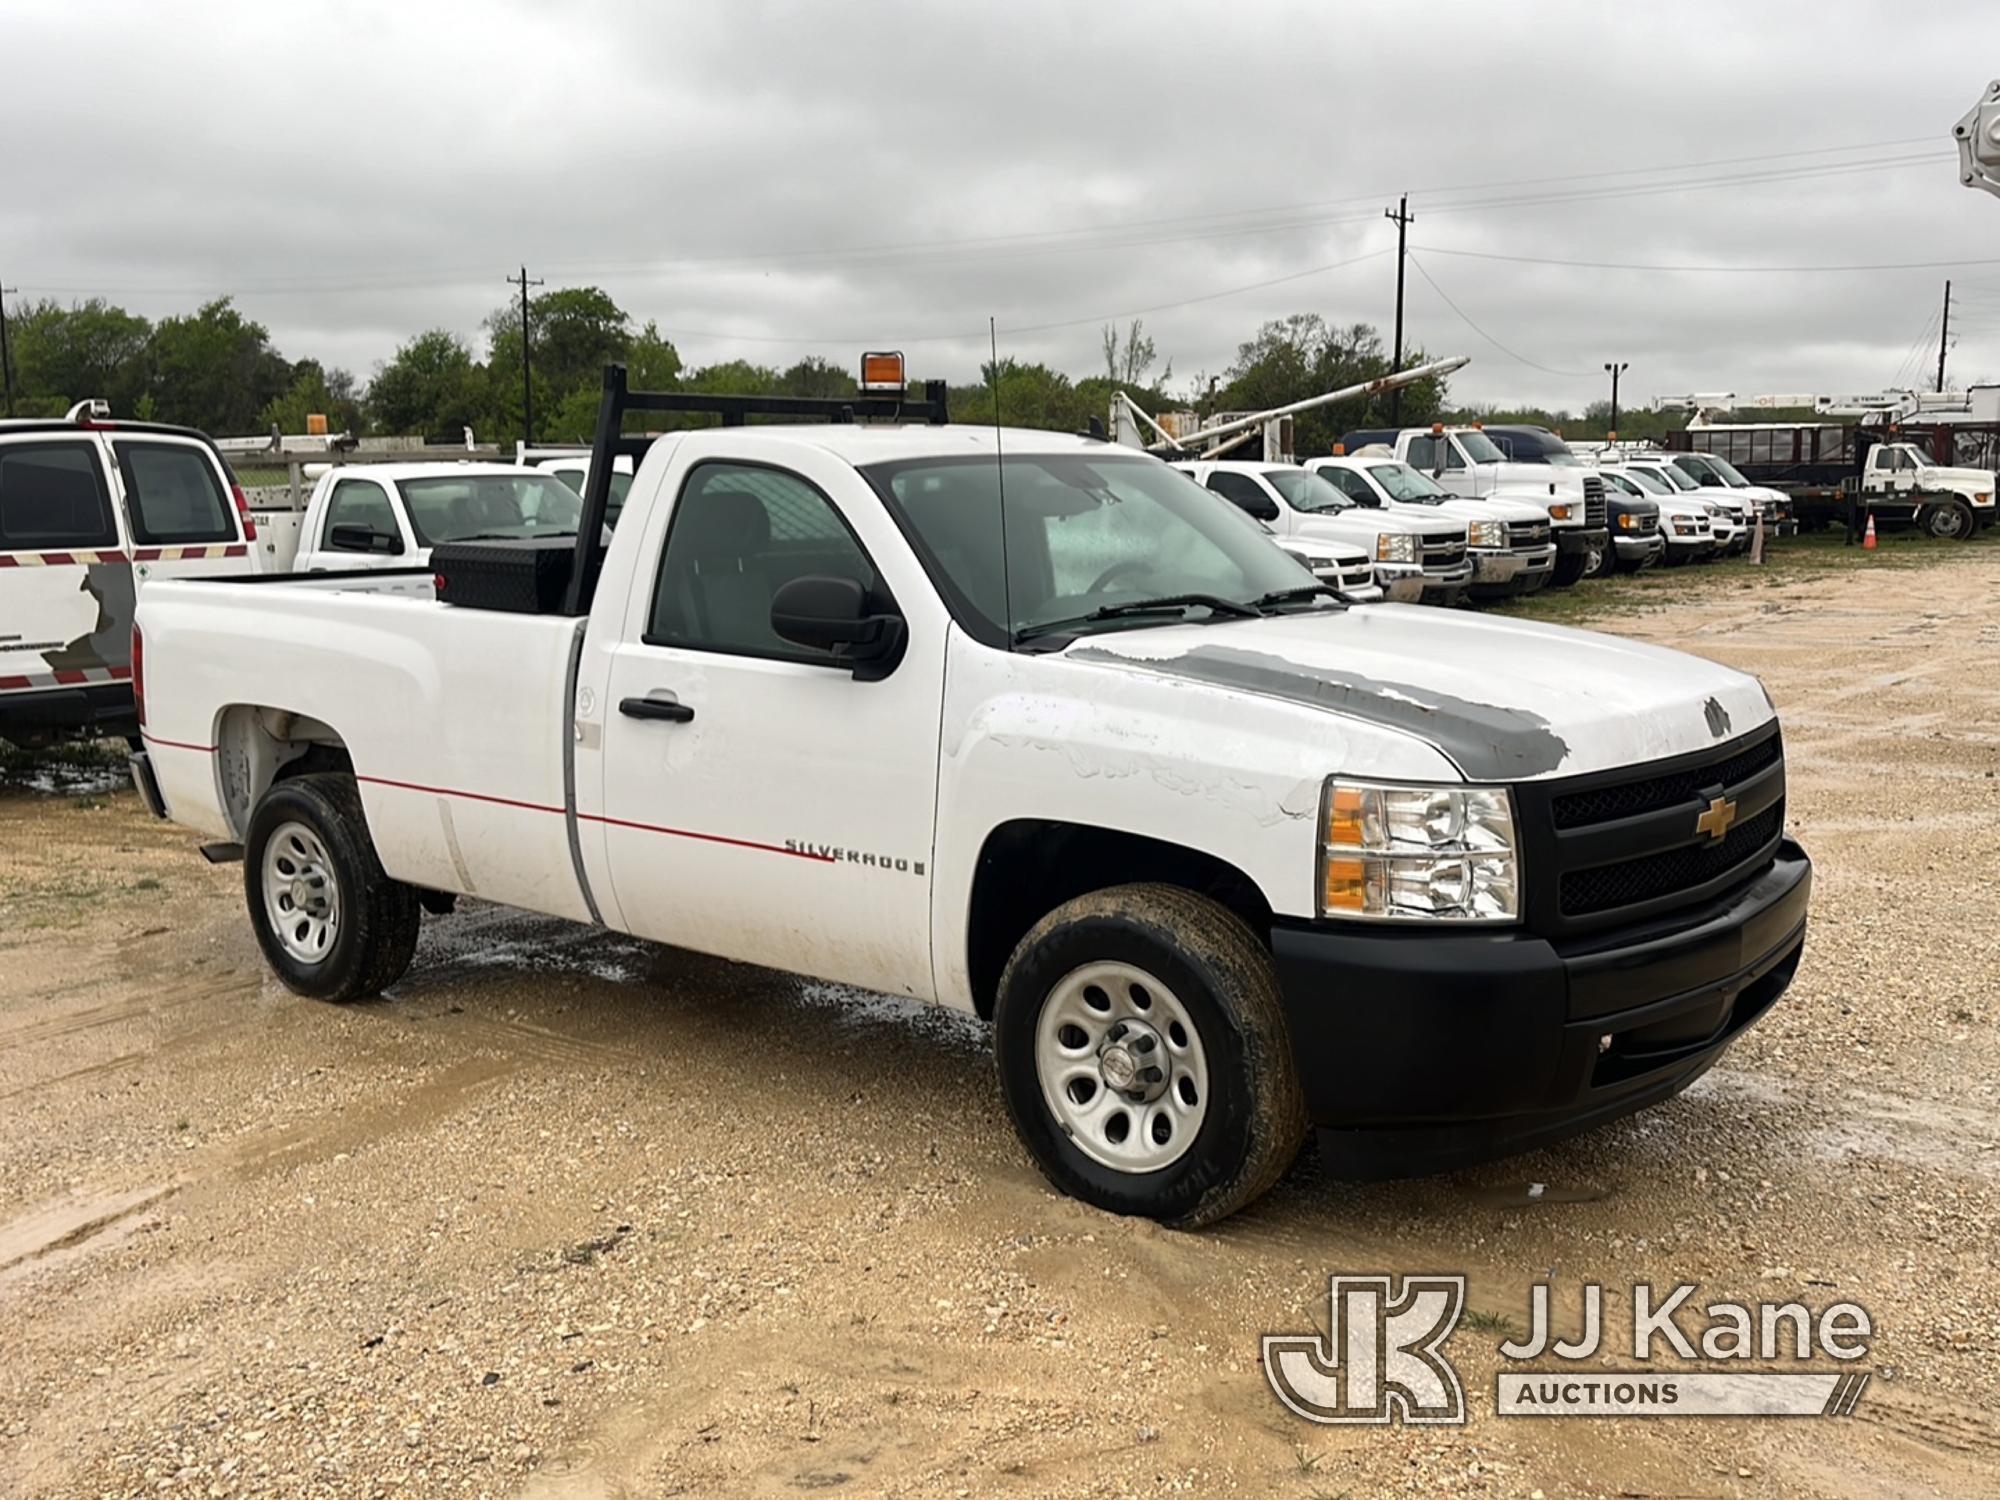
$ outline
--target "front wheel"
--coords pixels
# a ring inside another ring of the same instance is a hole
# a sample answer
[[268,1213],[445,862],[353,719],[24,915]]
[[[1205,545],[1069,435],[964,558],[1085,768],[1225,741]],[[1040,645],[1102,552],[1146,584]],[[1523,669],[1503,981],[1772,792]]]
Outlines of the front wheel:
[[245,890],[252,924],[267,962],[287,988],[311,998],[340,1002],[377,994],[404,974],[414,953],[422,916],[416,891],[386,876],[371,843],[358,793],[351,776],[314,773],[277,783],[263,796],[252,815],[244,849]]
[[1961,502],[1942,502],[1927,507],[1922,516],[1921,525],[1925,534],[1937,540],[1969,539],[1975,531],[1975,521],[1970,509]]
[[1305,1108],[1275,975],[1267,951],[1241,919],[1211,900],[1176,887],[1135,883],[1080,896],[1049,913],[1021,940],[1002,975],[995,1019],[1001,1087],[1017,1132],[1043,1173],[1058,1189],[1109,1212],[1149,1217],[1183,1229],[1214,1223],[1264,1193],[1290,1164],[1306,1134]]
[[1584,551],[1559,553],[1553,565],[1550,582],[1553,587],[1569,587],[1584,576],[1598,554],[1593,548]]

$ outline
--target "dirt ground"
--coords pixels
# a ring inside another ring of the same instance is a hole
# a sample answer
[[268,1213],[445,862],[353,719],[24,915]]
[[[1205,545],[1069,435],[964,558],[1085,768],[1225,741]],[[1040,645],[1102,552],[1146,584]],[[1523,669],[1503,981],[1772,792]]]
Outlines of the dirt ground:
[[[1962,1496],[1998,1493],[2000,941],[2000,544],[1979,542],[1920,568],[1692,578],[1657,606],[1596,622],[1760,673],[1787,723],[1794,829],[1818,862],[1812,933],[1795,988],[1711,1075],[1674,1103],[1562,1147],[1428,1180],[1360,1187],[1326,1180],[1309,1158],[1252,1211],[1195,1236],[1100,1215],[1049,1192],[1009,1133],[982,1029],[959,1019],[484,906],[430,922],[410,976],[382,1001],[336,1009],[292,998],[265,975],[241,909],[240,868],[204,866],[186,833],[148,819],[132,795],[0,794],[0,1483],[5,1495],[999,1495]],[[1875,1318],[1871,1387],[1850,1419],[1534,1421],[1492,1415],[1496,1346],[1544,1277],[1572,1308],[1576,1283],[1699,1282],[1710,1297],[1860,1301]],[[1329,1272],[1465,1270],[1475,1311],[1449,1343],[1473,1405],[1464,1428],[1320,1428],[1282,1411],[1259,1373],[1258,1336],[1324,1324]]]

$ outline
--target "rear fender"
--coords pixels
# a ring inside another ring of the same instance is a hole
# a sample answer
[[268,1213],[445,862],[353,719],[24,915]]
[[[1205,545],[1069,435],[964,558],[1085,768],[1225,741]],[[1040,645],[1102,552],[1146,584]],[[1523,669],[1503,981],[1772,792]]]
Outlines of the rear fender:
[[316,770],[350,766],[346,745],[337,731],[320,720],[278,708],[255,705],[231,705],[220,713],[214,738],[217,782],[224,815],[239,843],[247,830],[250,817],[266,790],[296,764],[311,755]]

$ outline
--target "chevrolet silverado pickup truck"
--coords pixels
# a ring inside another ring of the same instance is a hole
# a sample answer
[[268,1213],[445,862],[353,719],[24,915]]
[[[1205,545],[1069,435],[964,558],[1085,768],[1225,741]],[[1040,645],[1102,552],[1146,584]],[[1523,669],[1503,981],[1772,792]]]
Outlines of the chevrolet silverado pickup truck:
[[1565,588],[1599,570],[1604,550],[1609,545],[1603,484],[1596,472],[1574,461],[1558,462],[1547,456],[1511,459],[1479,427],[1448,427],[1440,423],[1427,428],[1362,430],[1346,434],[1335,451],[1350,454],[1377,443],[1388,446],[1398,460],[1426,473],[1452,494],[1478,498],[1524,499],[1539,505],[1548,513],[1559,552],[1550,584]]
[[1314,473],[1294,465],[1274,462],[1196,460],[1175,462],[1172,467],[1271,529],[1281,545],[1289,548],[1301,543],[1344,543],[1362,548],[1373,561],[1375,581],[1388,601],[1448,606],[1460,602],[1473,574],[1467,555],[1467,532],[1464,523],[1435,513],[1412,516],[1366,511]]
[[1526,502],[1453,497],[1427,476],[1394,459],[1378,444],[1355,455],[1308,460],[1305,467],[1337,488],[1360,508],[1415,516],[1440,515],[1465,522],[1471,573],[1469,592],[1473,598],[1505,598],[1533,592],[1549,583],[1556,553],[1546,510]]
[[[1336,1174],[1368,1177],[1431,1171],[1557,1138],[1669,1098],[1698,1077],[1784,993],[1803,953],[1811,865],[1785,831],[1786,765],[1773,705],[1755,678],[1690,655],[1584,631],[1387,603],[1352,609],[1253,528],[1153,457],[1087,437],[948,424],[943,389],[824,402],[630,391],[612,366],[577,537],[441,543],[423,572],[157,584],[141,598],[134,652],[144,731],[133,773],[149,804],[242,862],[249,922],[276,977],[300,995],[346,1002],[391,986],[411,962],[423,913],[470,895],[748,963],[949,1006],[990,1020],[1002,1096],[1027,1153],[1056,1187],[1103,1209],[1194,1227],[1220,1218],[1268,1188],[1311,1134]],[[738,426],[624,437],[627,412],[717,410]],[[638,459],[621,524],[602,541],[611,462]],[[819,425],[747,424],[745,414],[819,416]]]

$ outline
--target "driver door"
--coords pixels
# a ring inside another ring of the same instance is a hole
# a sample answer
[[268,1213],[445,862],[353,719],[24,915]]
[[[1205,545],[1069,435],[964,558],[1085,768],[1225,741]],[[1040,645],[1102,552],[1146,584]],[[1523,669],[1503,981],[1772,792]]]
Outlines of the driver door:
[[[678,457],[645,519],[640,563],[617,640],[585,680],[601,682],[602,804],[579,814],[600,833],[619,925],[638,935],[687,948],[892,993],[933,998],[929,908],[945,638],[944,610],[879,502],[849,465],[802,446],[791,467],[731,460],[709,445],[704,454]],[[793,578],[833,575],[858,579],[878,608],[893,608],[908,625],[906,651],[885,679],[861,682],[845,664],[781,640],[771,628],[772,597]]]

